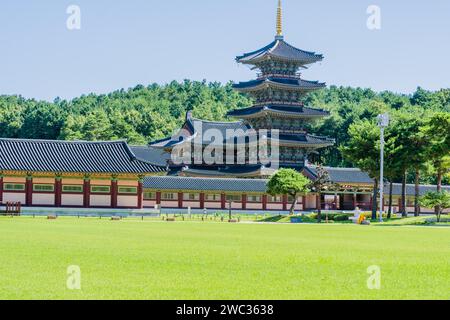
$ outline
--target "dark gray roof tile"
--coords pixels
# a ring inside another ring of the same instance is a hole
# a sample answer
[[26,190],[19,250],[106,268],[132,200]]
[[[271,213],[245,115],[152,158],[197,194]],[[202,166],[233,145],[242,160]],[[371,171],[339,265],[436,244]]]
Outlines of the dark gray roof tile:
[[165,171],[165,168],[144,161],[137,158],[125,141],[99,142],[73,141],[75,142],[63,141],[37,140],[9,139],[0,139],[0,171],[52,172],[59,173],[100,173],[123,174],[129,173],[136,174],[147,174]]

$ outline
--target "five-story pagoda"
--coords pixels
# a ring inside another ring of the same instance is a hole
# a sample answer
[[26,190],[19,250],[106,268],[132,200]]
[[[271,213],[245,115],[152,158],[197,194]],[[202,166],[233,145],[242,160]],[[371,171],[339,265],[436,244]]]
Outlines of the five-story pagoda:
[[301,101],[309,92],[324,88],[326,85],[317,81],[309,81],[302,79],[299,69],[307,69],[307,66],[323,60],[323,56],[315,53],[306,51],[296,48],[285,42],[282,30],[282,13],[281,0],[279,0],[277,16],[277,33],[274,41],[261,49],[237,57],[235,61],[249,66],[254,70],[260,71],[256,80],[235,84],[234,88],[239,91],[250,95],[256,101],[252,107],[229,112],[229,116],[242,119],[256,129],[279,130],[280,166],[301,168],[308,159],[308,155],[319,149],[333,145],[335,140],[324,137],[310,135],[304,129],[306,123],[329,115],[327,111],[306,107]]

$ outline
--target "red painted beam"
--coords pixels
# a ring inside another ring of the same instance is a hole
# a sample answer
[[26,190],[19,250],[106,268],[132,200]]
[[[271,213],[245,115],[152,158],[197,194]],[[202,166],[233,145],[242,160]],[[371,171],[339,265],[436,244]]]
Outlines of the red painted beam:
[[262,198],[262,204],[263,210],[267,210],[268,197],[267,195],[263,195]]
[[118,200],[118,183],[116,179],[113,179],[111,182],[111,207],[113,208],[117,208]]
[[27,177],[26,180],[25,191],[26,205],[28,206],[32,206],[32,202],[33,184],[33,178],[31,177]]
[[3,200],[3,176],[0,176],[0,204],[2,204]]
[[90,207],[90,189],[91,185],[89,177],[84,180],[83,193],[83,206],[86,208]]
[[143,207],[143,182],[140,180],[138,183],[138,209],[143,209],[144,205]]
[[200,193],[200,208],[203,209],[205,208],[205,195],[204,193]]
[[56,177],[55,180],[55,207],[61,207],[62,205],[62,181],[60,177]]

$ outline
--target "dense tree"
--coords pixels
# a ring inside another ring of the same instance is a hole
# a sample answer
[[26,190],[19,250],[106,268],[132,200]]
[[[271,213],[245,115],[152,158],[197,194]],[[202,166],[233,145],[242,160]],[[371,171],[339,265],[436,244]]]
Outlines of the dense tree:
[[444,192],[440,191],[442,192],[430,192],[428,193],[420,199],[421,204],[424,206],[429,208],[436,207],[438,208],[438,211],[436,212],[437,216],[437,222],[440,222],[443,210],[450,208],[450,193],[444,191]]
[[[147,86],[139,85],[129,89],[120,89],[108,94],[87,94],[71,100],[56,99],[52,102],[43,102],[16,96],[0,96],[0,137],[19,138],[86,140],[124,139],[133,144],[143,144],[172,134],[183,122],[187,111],[193,111],[194,117],[217,121],[229,121],[226,115],[229,110],[250,106],[252,102],[249,98],[236,92],[229,83],[223,85],[216,82],[211,83],[186,80],[180,83],[174,81],[165,85],[152,84]],[[403,114],[411,114],[417,117],[439,113],[449,114],[450,110],[450,88],[433,92],[418,88],[414,95],[403,95],[386,91],[377,93],[369,89],[332,86],[313,93],[304,99],[304,103],[312,107],[324,109],[330,112],[331,116],[306,126],[306,130],[314,134],[328,136],[336,140],[336,146],[320,150],[320,159],[323,164],[330,166],[351,166],[355,164],[341,154],[340,148],[348,144],[351,139],[349,129],[353,123],[366,120],[372,121],[378,113],[388,111],[394,118]],[[432,166],[427,163],[427,167],[420,170],[420,183],[437,183],[441,178],[443,183],[449,183],[450,177],[443,172],[442,177],[438,179],[438,174],[433,173]],[[416,177],[413,170],[409,170],[407,177],[408,183],[413,183]],[[394,182],[400,182],[397,176]]]
[[372,219],[376,220],[377,214],[377,205],[378,187],[380,171],[380,150],[379,146],[380,136],[380,131],[374,121],[365,120],[363,121],[359,121],[350,126],[349,131],[350,139],[345,146],[341,147],[342,155],[356,166],[367,172],[374,181],[374,187],[372,215]]
[[298,196],[306,194],[310,192],[309,186],[311,181],[302,174],[295,170],[291,169],[279,169],[270,179],[267,185],[267,193],[273,196],[280,195],[287,195],[293,197],[293,202],[290,209],[290,214],[293,215],[295,210],[296,205],[298,200]]
[[[316,171],[316,178],[310,184],[309,189],[317,194],[317,208],[318,212],[317,219],[319,224],[322,219],[322,204],[321,200],[322,196],[322,191],[332,190],[337,187],[331,180],[329,173],[323,166],[317,164]],[[328,221],[328,215],[327,217],[327,223]]]

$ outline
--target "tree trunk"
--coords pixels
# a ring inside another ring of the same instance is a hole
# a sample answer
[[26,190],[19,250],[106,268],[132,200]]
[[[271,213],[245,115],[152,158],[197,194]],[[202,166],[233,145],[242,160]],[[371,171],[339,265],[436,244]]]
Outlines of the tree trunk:
[[321,205],[322,205],[321,200],[321,193],[318,193],[317,200],[317,207],[318,213],[317,217],[318,223],[321,223],[322,218],[322,214]]
[[437,222],[440,223],[441,222],[441,218],[442,212],[443,211],[440,207],[437,215]]
[[406,171],[403,172],[402,183],[402,190],[401,201],[402,207],[401,209],[402,217],[407,217],[407,208],[406,193],[406,189],[407,175]]
[[420,215],[420,206],[419,202],[420,192],[420,171],[417,167],[416,169],[415,176],[415,210],[414,214],[416,218],[417,217]]
[[389,206],[388,215],[388,219],[391,219],[392,215],[393,198],[393,182],[390,182],[389,193]]
[[296,194],[294,197],[294,200],[291,206],[290,210],[290,214],[291,216],[294,215],[295,211],[295,207],[298,201],[298,198]]
[[[443,173],[441,169],[441,168],[438,169],[437,180],[437,192],[442,192],[442,181]],[[436,215],[438,216],[438,220],[440,217],[441,207],[439,206],[438,205],[435,209]]]
[[377,202],[379,190],[378,189],[378,179],[375,179],[374,182],[374,188],[372,200],[372,220],[376,220],[377,218],[377,209],[378,207]]

